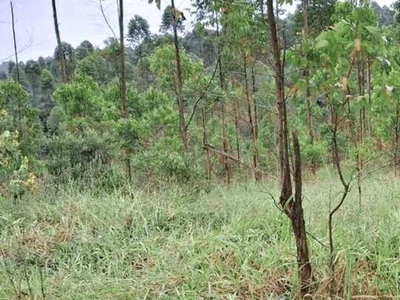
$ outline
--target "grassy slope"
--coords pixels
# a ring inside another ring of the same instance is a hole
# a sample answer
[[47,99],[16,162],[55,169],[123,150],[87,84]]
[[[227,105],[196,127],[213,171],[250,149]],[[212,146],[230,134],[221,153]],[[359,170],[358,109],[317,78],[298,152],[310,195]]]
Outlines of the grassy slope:
[[[269,299],[275,293],[292,298],[295,288],[295,250],[289,222],[274,205],[267,192],[277,193],[269,185],[257,186],[250,184],[227,189],[217,188],[208,194],[193,196],[180,189],[173,189],[154,195],[138,192],[134,199],[119,193],[80,193],[68,188],[54,196],[49,193],[45,198],[25,199],[21,204],[0,203],[0,299],[12,299],[18,292],[30,295],[28,281],[33,295],[41,299],[41,271],[46,299]],[[356,188],[335,220],[335,235],[336,249],[340,250],[337,258],[336,279],[340,284],[338,294],[345,299],[353,295],[395,296],[400,294],[400,186],[394,178],[377,176],[365,182],[362,214],[360,214]],[[327,219],[330,197],[338,199],[337,186],[332,186],[333,178],[326,177],[316,183],[308,182],[305,188],[306,220],[309,232],[327,245]],[[311,255],[317,281],[316,299],[326,299],[329,279],[327,248],[310,238]]]

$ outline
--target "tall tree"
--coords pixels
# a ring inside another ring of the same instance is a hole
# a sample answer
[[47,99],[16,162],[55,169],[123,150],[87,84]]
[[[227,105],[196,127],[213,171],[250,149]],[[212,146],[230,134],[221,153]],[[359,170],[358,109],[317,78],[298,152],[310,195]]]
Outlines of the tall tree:
[[52,0],[53,15],[55,32],[56,36],[59,54],[60,60],[60,69],[62,78],[62,82],[64,83],[68,82],[68,79],[66,69],[65,55],[63,50],[60,34],[58,21],[56,4],[56,0]]
[[13,37],[14,49],[15,61],[17,78],[18,83],[20,81],[19,70],[18,54],[17,47],[16,37],[15,30],[14,13],[13,7],[13,3],[14,2],[10,1],[10,5],[12,21],[12,27]]
[[[126,73],[125,51],[124,40],[124,7],[123,0],[119,0],[119,28],[120,36],[119,40],[120,44],[120,85],[121,93],[122,115],[122,119],[128,119],[129,115],[127,99]],[[130,181],[132,180],[130,160],[129,153],[126,153],[127,157],[125,158],[126,168],[126,172]]]
[[128,41],[129,41],[135,46],[148,36],[150,36],[150,29],[147,20],[142,17],[138,15],[134,15],[134,16],[129,22],[128,27],[128,31],[127,35],[128,37]]
[[[183,80],[182,75],[182,70],[181,63],[179,42],[178,35],[178,24],[180,16],[176,14],[173,14],[173,38],[175,51],[176,69],[175,86],[176,84],[176,94],[178,102],[179,113],[180,125],[180,131],[182,142],[184,147],[184,151],[187,153],[189,150],[189,146],[187,134],[187,128],[185,118],[185,103],[186,101],[183,92],[183,88],[182,84]],[[171,11],[176,11],[174,0],[171,0]]]
[[[226,96],[227,89],[225,79],[225,75],[224,68],[222,60],[222,51],[221,36],[219,24],[220,21],[218,17],[216,17],[216,26],[218,41],[218,46],[217,50],[218,56],[219,76],[220,82],[220,88]],[[225,113],[226,108],[224,96],[221,101],[221,119],[222,123],[221,126],[222,144],[224,152],[227,153],[228,151],[228,141],[226,133],[226,111]],[[225,171],[225,175],[227,184],[230,184],[231,176],[229,161],[227,157],[223,155],[223,163]],[[217,14],[219,12],[214,12]]]
[[142,43],[144,39],[149,38],[151,33],[149,25],[146,19],[138,15],[136,15],[129,21],[128,28],[128,41],[135,47],[135,51],[138,55],[140,61],[143,56],[142,49]]

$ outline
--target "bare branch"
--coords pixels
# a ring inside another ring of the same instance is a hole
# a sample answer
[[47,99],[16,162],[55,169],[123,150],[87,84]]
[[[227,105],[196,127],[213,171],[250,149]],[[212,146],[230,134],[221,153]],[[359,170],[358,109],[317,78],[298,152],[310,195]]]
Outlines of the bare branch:
[[[117,39],[117,34],[116,36],[115,32],[112,27],[105,13],[104,8],[102,2],[104,0],[99,0],[99,7],[102,14],[104,20],[106,24],[112,33],[114,38]],[[117,6],[118,8],[118,5]]]

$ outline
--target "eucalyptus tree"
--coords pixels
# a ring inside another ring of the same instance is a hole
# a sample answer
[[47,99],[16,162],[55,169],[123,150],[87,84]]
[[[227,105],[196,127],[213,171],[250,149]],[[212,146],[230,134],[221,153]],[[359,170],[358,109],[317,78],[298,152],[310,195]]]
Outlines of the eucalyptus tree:
[[13,3],[14,2],[10,1],[10,5],[12,22],[12,30],[13,36],[14,52],[16,68],[17,81],[20,82],[19,69],[18,53],[17,48],[17,44],[15,28],[15,21],[14,14]]
[[76,49],[76,59],[79,60],[83,59],[91,55],[95,50],[93,45],[90,41],[86,40],[85,39]]
[[[129,117],[129,111],[127,99],[127,91],[126,68],[125,40],[124,29],[124,5],[123,0],[118,0],[118,11],[119,37],[119,44],[120,66],[120,80],[121,102],[121,117],[125,122]],[[129,153],[125,153],[125,161],[126,173],[128,177],[129,181],[132,181],[132,176],[130,160]]]
[[143,57],[142,50],[142,43],[144,40],[149,38],[151,34],[149,25],[146,19],[138,15],[134,15],[134,16],[130,21],[129,20],[127,37],[129,42],[134,46],[135,50],[139,57],[139,61]]
[[31,95],[32,99],[32,103],[36,106],[38,106],[38,98],[37,100],[39,85],[40,87],[40,80],[41,70],[40,66],[37,61],[32,60],[28,60],[25,65],[25,70],[24,68],[25,75]]
[[[169,30],[172,26],[173,36],[173,41],[175,52],[175,66],[176,74],[175,72],[174,82],[179,113],[180,126],[179,124],[181,138],[183,147],[185,153],[189,153],[189,144],[187,130],[187,126],[185,118],[185,113],[186,101],[185,97],[183,93],[183,82],[181,61],[180,52],[181,51],[179,43],[178,33],[179,25],[184,19],[183,15],[178,12],[180,12],[175,6],[174,0],[171,0],[170,6],[168,6],[164,12],[164,15],[168,15],[168,23],[161,25],[167,25],[164,29]],[[156,6],[160,9],[161,4],[160,0],[156,0]],[[149,3],[153,3],[153,0],[150,0]]]
[[[228,61],[232,62],[233,60],[237,61],[238,66],[242,69],[241,76],[237,77],[231,75],[232,82],[238,79],[243,83],[243,88],[246,101],[246,109],[251,135],[254,176],[257,181],[261,179],[261,174],[259,170],[258,128],[258,113],[256,71],[258,57],[257,56],[266,46],[265,24],[260,15],[255,4],[248,3],[234,2],[223,12],[224,31],[223,42],[226,47],[224,47],[224,53],[225,57],[229,57]],[[234,74],[235,67],[233,66],[226,71]]]
[[284,67],[281,55],[281,47],[279,41],[279,32],[277,27],[273,0],[267,0],[267,10],[268,26],[271,43],[273,62],[273,68],[275,75],[276,94],[279,119],[279,150],[281,191],[279,201],[283,210],[290,220],[296,243],[298,269],[300,277],[301,287],[301,295],[308,293],[312,277],[312,270],[309,255],[306,230],[302,202],[302,174],[300,148],[297,133],[293,130],[294,162],[294,172],[295,194],[293,194],[289,154],[289,134],[286,104]]
[[48,128],[47,127],[47,120],[53,107],[54,107],[53,93],[55,89],[55,84],[53,75],[46,69],[42,69],[40,76],[40,103],[39,107],[40,113],[39,117],[44,127],[44,131],[46,132]]
[[55,47],[53,58],[54,56],[54,62],[58,63],[58,64],[63,66],[61,70],[61,75],[58,71],[58,74],[61,78],[61,83],[65,83],[73,77],[73,74],[75,70],[76,58],[75,54],[75,50],[71,44],[62,41],[61,45],[61,49],[60,51],[60,46],[57,45],[56,49]]

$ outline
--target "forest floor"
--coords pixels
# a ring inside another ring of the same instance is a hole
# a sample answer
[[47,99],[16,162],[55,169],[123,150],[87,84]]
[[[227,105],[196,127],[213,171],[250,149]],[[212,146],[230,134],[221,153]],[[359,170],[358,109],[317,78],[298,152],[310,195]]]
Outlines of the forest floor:
[[[78,191],[72,187],[30,198],[24,198],[16,203],[4,201],[0,205],[0,299],[276,299],[294,299],[296,292],[296,271],[295,246],[289,221],[278,209],[270,195],[278,195],[273,182],[257,185],[249,182],[227,188],[217,187],[208,192],[194,192],[185,187],[174,188],[151,194],[137,190],[132,197],[121,189],[111,193],[95,191]],[[337,252],[335,274],[337,288],[334,299],[397,299],[400,292],[400,180],[390,175],[377,174],[363,181],[361,208],[356,186],[334,220],[334,241]],[[340,186],[336,178],[325,174],[322,179],[308,178],[304,188],[305,215],[315,279],[314,299],[328,299],[330,276],[327,225],[330,202],[335,203],[340,200]]]

